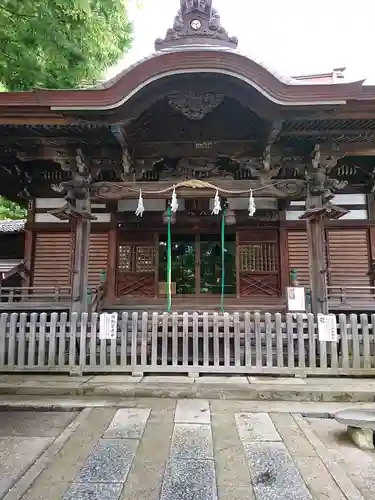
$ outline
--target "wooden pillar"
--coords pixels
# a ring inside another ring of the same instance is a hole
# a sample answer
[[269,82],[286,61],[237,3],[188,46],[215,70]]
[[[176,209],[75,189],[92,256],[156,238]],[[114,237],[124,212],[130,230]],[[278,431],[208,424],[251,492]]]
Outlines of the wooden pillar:
[[369,240],[371,267],[375,260],[375,198],[374,193],[367,194],[367,200],[368,218],[371,222],[369,229]]
[[236,294],[237,298],[240,298],[241,294],[240,283],[240,235],[238,229],[236,232],[236,246],[235,250],[236,254]]
[[159,249],[160,251],[159,242],[159,233],[155,231],[154,235],[155,253],[155,277],[154,275],[155,281],[155,289],[154,294],[155,298],[159,298]]
[[[91,227],[91,221],[79,216],[74,222],[75,228],[75,244],[73,264],[72,291],[72,312],[88,312],[88,299],[87,295],[88,289],[88,274],[89,252],[90,231]],[[76,210],[84,212],[84,211],[91,212],[91,204],[89,199],[84,200],[76,200]]]
[[72,269],[72,293],[71,312],[88,312],[88,274],[90,237],[91,221],[97,219],[91,213],[91,209],[90,188],[92,180],[90,173],[90,168],[86,163],[86,159],[81,149],[76,149],[75,165],[71,166],[70,161],[61,160],[61,166],[63,170],[71,172],[71,180],[63,182],[58,186],[52,185],[50,187],[60,194],[63,193],[66,203],[63,207],[49,211],[53,215],[62,221],[70,220],[72,225],[72,230],[74,234],[74,247]]
[[34,236],[34,231],[28,228],[28,224],[34,222],[35,218],[35,200],[29,202],[28,208],[27,219],[25,230],[24,253],[24,262],[29,272],[26,278],[23,282],[23,286],[27,288],[32,285],[33,263]]
[[311,294],[311,311],[315,314],[328,314],[327,280],[326,271],[324,221],[325,213],[323,206],[322,196],[317,196],[308,194],[306,205],[307,211],[311,210],[315,212],[306,219],[307,225],[307,233],[309,253],[310,286]]
[[279,234],[279,251],[280,273],[280,287],[284,295],[286,289],[289,285],[289,259],[288,238],[287,227],[280,227]]
[[107,277],[107,282],[108,286],[107,293],[108,299],[110,302],[114,302],[116,294],[116,282],[117,260],[117,222],[116,215],[113,211],[111,214],[111,220],[109,233],[108,252]]
[[289,285],[289,275],[290,271],[289,266],[289,258],[288,235],[287,228],[283,225],[286,220],[286,210],[290,204],[290,200],[278,200],[279,220],[279,258],[280,280],[280,288],[284,297],[286,293],[286,290]]

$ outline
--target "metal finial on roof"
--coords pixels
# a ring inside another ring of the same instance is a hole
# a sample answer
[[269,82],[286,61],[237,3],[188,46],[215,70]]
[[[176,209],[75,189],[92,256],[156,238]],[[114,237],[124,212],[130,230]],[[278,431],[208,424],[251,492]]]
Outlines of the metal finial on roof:
[[173,27],[168,30],[164,39],[157,39],[155,42],[155,49],[159,50],[171,48],[178,46],[207,45],[232,48],[236,50],[239,40],[235,37],[230,37],[221,24],[220,16],[218,12],[212,5],[212,0],[180,0],[180,9],[175,17]]

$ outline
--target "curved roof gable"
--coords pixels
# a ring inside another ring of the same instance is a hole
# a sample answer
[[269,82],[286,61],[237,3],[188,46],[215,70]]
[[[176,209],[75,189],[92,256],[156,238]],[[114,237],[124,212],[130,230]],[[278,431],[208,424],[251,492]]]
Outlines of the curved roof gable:
[[212,73],[223,74],[241,80],[257,90],[273,103],[282,106],[303,106],[344,104],[349,100],[375,100],[375,86],[363,86],[364,81],[331,83],[327,80],[316,78],[312,81],[302,77],[292,78],[281,77],[268,69],[262,64],[241,54],[236,50],[237,39],[229,36],[223,27],[218,12],[212,6],[212,0],[180,0],[180,8],[172,26],[165,38],[156,40],[155,45],[157,52],[127,68],[114,78],[96,88],[77,90],[35,90],[27,92],[0,93],[0,107],[26,106],[37,107],[46,107],[56,111],[95,110],[107,110],[114,109],[125,103],[140,90],[155,81],[175,74],[192,73]]

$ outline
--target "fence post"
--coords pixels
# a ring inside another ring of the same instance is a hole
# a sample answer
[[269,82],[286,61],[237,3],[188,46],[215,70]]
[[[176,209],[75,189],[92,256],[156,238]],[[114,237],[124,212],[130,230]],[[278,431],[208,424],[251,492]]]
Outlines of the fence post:
[[47,314],[45,313],[41,313],[39,319],[38,352],[38,360],[37,362],[38,366],[45,366],[45,358],[46,336],[46,332]]
[[49,339],[48,362],[49,367],[55,366],[56,364],[56,338],[58,318],[58,313],[55,312],[51,314],[50,326]]
[[5,343],[6,333],[8,321],[8,313],[3,313],[1,314],[0,325],[0,367],[4,367],[5,359]]
[[19,368],[24,368],[25,364],[25,354],[26,336],[26,332],[27,314],[25,313],[21,313],[20,316],[19,324],[18,343],[17,366]]
[[9,341],[8,342],[8,363],[7,363],[9,367],[13,367],[15,363],[15,359],[16,337],[16,333],[18,321],[18,314],[16,313],[12,313],[10,319]]
[[89,313],[81,313],[81,321],[79,346],[79,373],[76,371],[75,375],[82,375],[85,370],[86,364],[86,358],[87,350],[86,348],[87,336],[88,314]]
[[[79,358],[77,361],[77,325],[79,317],[78,312],[73,312],[70,317],[69,346],[69,372],[70,376],[78,376],[82,375],[80,371],[79,364]],[[78,360],[78,366],[76,365]]]

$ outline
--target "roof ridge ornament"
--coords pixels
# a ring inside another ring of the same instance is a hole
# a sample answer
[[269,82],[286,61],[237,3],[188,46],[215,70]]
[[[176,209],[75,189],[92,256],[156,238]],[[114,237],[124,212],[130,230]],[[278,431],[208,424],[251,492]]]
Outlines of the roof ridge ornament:
[[212,0],[180,0],[180,9],[175,17],[173,27],[168,30],[164,39],[158,38],[155,42],[155,51],[176,47],[196,45],[207,45],[231,48],[236,49],[238,44],[238,39],[235,37],[230,37],[225,29],[222,27],[219,13],[216,9],[212,7]]

